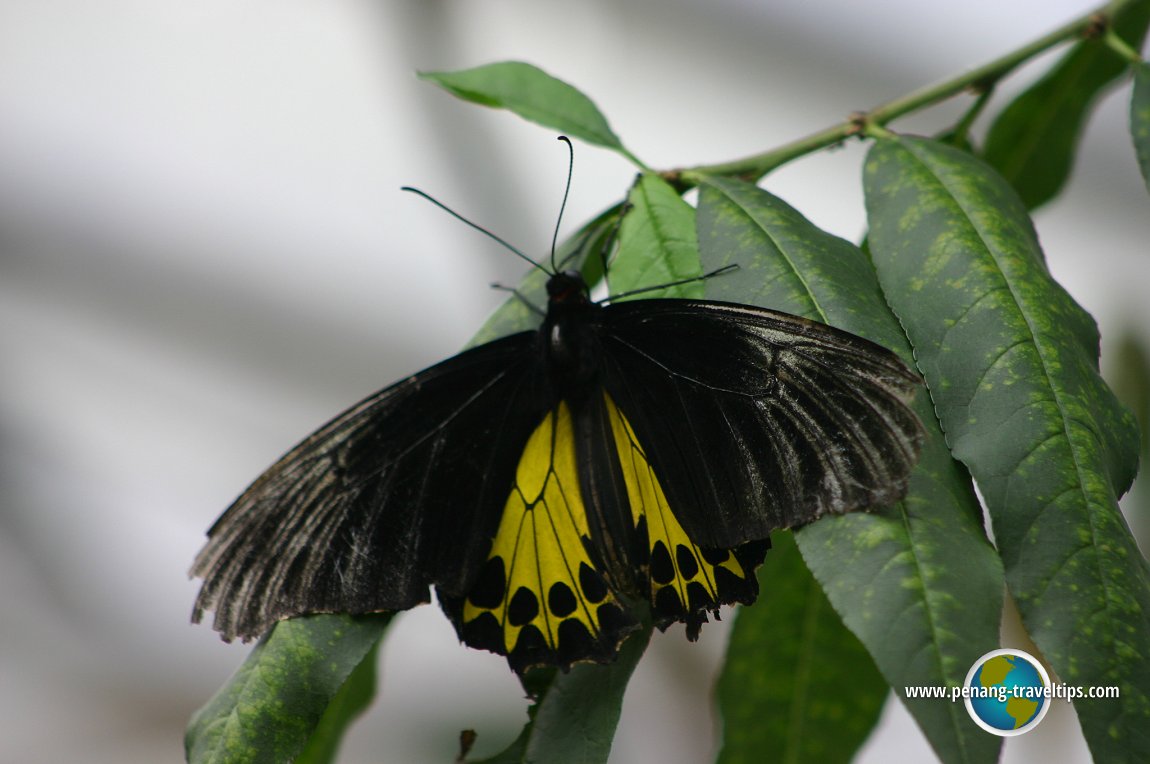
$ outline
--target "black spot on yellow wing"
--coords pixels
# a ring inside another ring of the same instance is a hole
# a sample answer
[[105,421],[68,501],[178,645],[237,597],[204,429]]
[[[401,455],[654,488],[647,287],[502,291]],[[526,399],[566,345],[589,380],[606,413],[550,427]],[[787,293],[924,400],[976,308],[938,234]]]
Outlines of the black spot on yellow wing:
[[579,660],[610,660],[625,635],[636,626],[608,585],[589,550],[588,520],[579,487],[571,413],[564,402],[547,414],[526,443],[489,555],[462,607],[460,634],[469,645],[506,655],[513,669],[520,672],[537,665],[568,666]]
[[635,529],[648,553],[646,576],[656,625],[663,629],[676,620],[686,622],[688,639],[695,640],[710,611],[716,613],[720,604],[752,603],[757,595],[756,567],[761,564],[769,545],[769,539],[744,544],[733,550],[701,548],[691,540],[673,512],[652,467],[629,422],[610,397],[604,393],[616,447],[619,457]]

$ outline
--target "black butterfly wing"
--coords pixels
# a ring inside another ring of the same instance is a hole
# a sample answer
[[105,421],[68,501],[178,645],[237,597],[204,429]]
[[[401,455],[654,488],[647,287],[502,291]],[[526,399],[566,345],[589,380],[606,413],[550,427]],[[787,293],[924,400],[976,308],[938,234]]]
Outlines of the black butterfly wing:
[[629,420],[677,516],[692,541],[705,548],[733,548],[745,542],[766,538],[771,531],[805,524],[822,515],[884,504],[902,498],[921,443],[921,425],[909,407],[920,381],[893,353],[862,338],[795,316],[742,305],[686,300],[644,300],[607,305],[597,320],[603,351],[603,384]]
[[258,636],[278,620],[306,613],[329,612],[363,613],[405,609],[428,600],[431,583],[449,594],[462,594],[486,554],[508,493],[521,448],[547,407],[535,332],[523,332],[468,350],[371,396],[339,416],[291,450],[249,487],[209,530],[209,539],[190,571],[205,580],[194,607],[193,620],[198,621],[206,610],[215,610],[214,626],[225,638]]

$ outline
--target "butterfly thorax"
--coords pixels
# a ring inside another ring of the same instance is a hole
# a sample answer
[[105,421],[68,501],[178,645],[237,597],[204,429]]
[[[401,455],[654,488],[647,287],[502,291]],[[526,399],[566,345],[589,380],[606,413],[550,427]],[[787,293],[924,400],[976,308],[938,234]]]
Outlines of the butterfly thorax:
[[577,407],[582,398],[595,389],[600,367],[601,351],[598,337],[595,331],[593,317],[602,308],[590,299],[587,287],[581,275],[576,272],[562,272],[551,277],[547,283],[548,307],[545,318],[539,330],[539,338],[548,375],[557,398],[568,400]]

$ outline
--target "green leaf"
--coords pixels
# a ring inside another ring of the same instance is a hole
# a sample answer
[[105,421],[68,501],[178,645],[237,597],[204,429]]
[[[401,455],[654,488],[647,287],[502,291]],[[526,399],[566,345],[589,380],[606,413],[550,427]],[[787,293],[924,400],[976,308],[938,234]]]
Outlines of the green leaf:
[[[231,680],[191,718],[185,740],[187,761],[193,764],[260,764],[295,760],[315,734],[336,735],[349,723],[352,715],[365,705],[362,684],[341,695],[341,688],[380,639],[391,618],[391,614],[355,618],[342,615],[317,615],[279,622],[256,646]],[[349,704],[325,720],[325,714],[336,697]],[[335,739],[318,741],[314,752],[335,751]]]
[[1130,130],[1141,171],[1148,188],[1150,190],[1150,64],[1140,63],[1134,67],[1134,82],[1131,102],[1130,121]]
[[[696,237],[695,212],[669,184],[655,174],[642,174],[627,197],[630,208],[624,218],[620,232],[619,255],[609,270],[609,283],[615,293],[697,278],[702,273]],[[702,297],[704,287],[702,281],[693,281],[670,288],[642,292],[635,296],[643,298],[666,297]]]
[[453,72],[420,72],[419,77],[434,82],[461,99],[489,107],[506,109],[528,120],[592,144],[615,150],[641,167],[641,163],[631,155],[611,129],[605,117],[588,97],[576,88],[530,64],[513,61],[506,61]]
[[526,764],[530,762],[553,764],[595,764],[607,761],[620,715],[625,691],[631,676],[649,641],[652,628],[648,625],[624,641],[616,661],[608,665],[576,664],[568,673],[550,672],[552,679],[538,694],[538,699],[529,711],[530,719],[518,738],[502,753],[474,764]]
[[976,158],[928,140],[904,137],[879,140],[867,156],[865,183],[872,255],[886,294],[909,335],[955,457],[963,461],[977,481],[990,513],[1008,584],[1031,636],[1065,684],[1081,686],[1119,686],[1122,698],[1075,701],[1082,728],[1096,761],[1118,762],[1150,761],[1150,582],[1144,562],[1117,507],[1117,497],[1129,487],[1137,464],[1138,434],[1131,414],[1120,406],[1097,373],[1098,335],[1092,318],[1051,278],[1023,204],[1001,178]]
[[377,661],[380,643],[376,642],[330,702],[314,732],[301,754],[296,758],[294,764],[327,764],[334,762],[343,736],[353,721],[365,711],[373,699],[376,687]]
[[[1144,461],[1150,454],[1150,440],[1145,436],[1150,430],[1150,350],[1136,331],[1126,330],[1116,344],[1116,350],[1110,355],[1106,378],[1110,380],[1117,398],[1133,412],[1143,435],[1140,455]],[[1144,479],[1135,482],[1130,493],[1123,501],[1124,513],[1140,549],[1150,549],[1150,484]]]
[[[1071,172],[1077,146],[1087,116],[1094,102],[1125,70],[1126,62],[1099,40],[1086,40],[1076,44],[1050,72],[1006,107],[991,126],[985,144],[983,156],[1013,186],[1028,209],[1036,208],[1058,194]],[[1113,21],[1115,32],[1135,48],[1140,47],[1150,20],[1150,1],[1142,0],[1125,6]]]
[[[1141,433],[1150,432],[1150,349],[1136,331],[1127,330],[1121,336],[1111,357],[1112,361],[1107,378],[1111,379],[1116,397],[1132,411],[1138,424],[1138,428]],[[1141,453],[1146,456],[1150,450],[1150,440],[1142,438]]]
[[860,642],[845,628],[800,556],[791,533],[774,535],[772,548],[758,574],[762,594],[755,606],[738,608],[717,691],[723,722],[723,743],[718,764],[760,764],[769,750],[771,760],[787,762],[849,762],[876,725],[888,687]]
[[[949,456],[925,391],[918,398],[916,409],[928,433],[918,466],[911,476],[908,498],[898,504],[871,512],[824,518],[795,533],[799,550],[845,624],[864,644],[888,683],[902,696],[907,685],[960,685],[974,660],[997,645],[1003,591],[1001,567],[982,529],[981,513],[967,473]],[[708,297],[750,303],[826,321],[890,348],[911,360],[905,336],[887,307],[868,259],[852,244],[817,229],[790,206],[759,188],[733,180],[710,178],[702,185],[699,207],[699,239],[706,269],[737,262],[741,270],[708,280]],[[995,761],[1000,742],[971,724],[961,703],[902,699],[941,758],[947,762]]]

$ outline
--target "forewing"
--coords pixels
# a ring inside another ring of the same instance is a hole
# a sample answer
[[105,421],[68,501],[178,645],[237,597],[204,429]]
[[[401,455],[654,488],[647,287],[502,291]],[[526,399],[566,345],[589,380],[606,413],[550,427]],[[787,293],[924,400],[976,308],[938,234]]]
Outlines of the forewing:
[[450,593],[460,593],[481,565],[511,484],[518,454],[546,405],[534,332],[524,332],[468,350],[365,399],[304,440],[264,473],[216,522],[191,571],[205,580],[192,613],[196,622],[206,610],[215,610],[214,627],[227,639],[256,637],[279,619],[316,612],[363,613],[405,609],[428,600],[431,583]]
[[895,501],[903,495],[921,443],[921,425],[908,406],[920,381],[894,354],[859,337],[802,318],[748,306],[688,300],[644,300],[606,306],[598,321],[604,355],[604,384],[630,422],[662,484],[668,500],[691,539],[703,547],[728,548],[766,536],[773,530],[803,525],[826,513],[839,513]]

